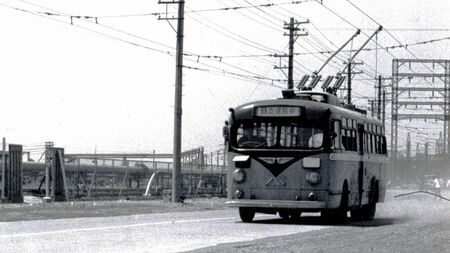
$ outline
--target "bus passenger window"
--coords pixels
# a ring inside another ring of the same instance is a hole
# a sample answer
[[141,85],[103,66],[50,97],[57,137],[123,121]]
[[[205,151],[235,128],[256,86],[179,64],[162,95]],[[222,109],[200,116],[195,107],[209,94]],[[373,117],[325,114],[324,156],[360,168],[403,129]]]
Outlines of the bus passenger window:
[[382,154],[387,154],[386,140],[384,136],[383,136],[381,140],[382,144]]
[[352,130],[354,131],[350,131],[352,132],[352,140],[353,144],[352,147],[353,147],[352,151],[357,151],[357,136],[356,131]]
[[369,149],[368,146],[369,148],[368,142],[369,144],[369,136],[368,138],[369,134],[367,133],[365,133],[364,136],[364,151],[365,153],[369,153]]
[[378,154],[382,154],[382,141],[381,143],[382,138],[381,136],[377,136],[377,152]]
[[323,138],[323,133],[321,130],[317,130],[313,129],[313,132],[311,137],[309,138],[308,143],[308,147],[313,148],[319,148],[322,146]]
[[344,129],[341,130],[341,135],[343,147],[344,150],[349,150],[347,139],[346,130]]
[[341,144],[340,131],[341,133],[340,126],[340,122],[338,121],[334,121],[334,123],[332,126],[332,131],[331,131],[333,135],[332,138],[332,148],[336,150],[342,149],[341,148]]
[[375,137],[377,136],[373,135],[372,136],[372,153],[376,153],[376,142]]
[[345,131],[347,132],[347,138],[348,150],[352,151],[354,150],[353,143],[353,138],[352,131],[350,130]]
[[374,136],[375,149],[375,153],[378,154],[379,154],[379,145],[378,140],[379,136],[375,135]]

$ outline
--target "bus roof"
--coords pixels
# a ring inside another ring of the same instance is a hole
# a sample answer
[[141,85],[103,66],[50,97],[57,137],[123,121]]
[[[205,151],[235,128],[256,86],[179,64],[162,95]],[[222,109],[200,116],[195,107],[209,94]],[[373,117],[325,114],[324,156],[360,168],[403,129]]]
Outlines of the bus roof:
[[306,108],[309,114],[314,113],[322,114],[324,112],[328,110],[334,115],[338,114],[349,118],[358,119],[358,118],[372,124],[381,125],[381,122],[377,119],[367,116],[366,112],[355,107],[346,105],[340,102],[335,95],[325,92],[302,91],[298,92],[294,92],[295,96],[287,96],[283,91],[284,98],[264,100],[256,101],[244,104],[237,107],[233,110],[235,113],[237,118],[246,118],[250,116],[249,114],[253,114],[254,108],[262,106],[300,106]]

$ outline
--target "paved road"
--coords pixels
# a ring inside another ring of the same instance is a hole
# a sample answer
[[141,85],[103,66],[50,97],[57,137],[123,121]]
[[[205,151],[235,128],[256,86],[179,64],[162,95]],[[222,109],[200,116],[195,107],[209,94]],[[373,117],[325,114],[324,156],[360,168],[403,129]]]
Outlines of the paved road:
[[[281,236],[326,228],[322,226],[300,226],[263,224],[259,223],[249,224],[241,223],[235,210],[228,210],[139,215],[101,218],[87,218],[0,223],[0,247],[2,253],[17,252],[175,252],[196,249],[211,246],[222,243],[245,241],[275,236]],[[264,216],[258,216],[255,220],[263,220],[268,218]]]
[[420,252],[430,248],[432,252],[449,252],[450,246],[450,202],[436,200],[427,196],[411,196],[400,199],[392,199],[379,206],[376,220],[365,223],[350,222],[339,226],[326,225],[315,215],[306,215],[299,222],[292,224],[271,215],[258,215],[255,222],[249,224],[241,223],[235,209],[212,211],[155,214],[97,218],[86,218],[37,221],[27,221],[0,223],[0,251],[5,253],[16,252],[175,252],[192,250],[206,252],[274,252],[278,251],[329,252]]
[[[386,202],[377,206],[377,214],[374,220],[366,222],[355,222],[349,221],[340,225],[330,226],[320,230],[284,236],[280,236],[244,242],[230,243],[196,250],[196,252],[244,252],[248,253],[255,252],[340,252],[344,253],[377,252],[403,252],[407,253],[414,252],[434,252],[450,253],[450,202],[438,199],[422,193],[400,198],[393,198],[394,194],[398,194],[402,192],[390,192]],[[318,217],[306,216],[292,226],[320,225],[322,221]],[[280,220],[265,220],[265,224],[272,223],[276,226],[284,223]],[[442,193],[449,199],[450,191]]]

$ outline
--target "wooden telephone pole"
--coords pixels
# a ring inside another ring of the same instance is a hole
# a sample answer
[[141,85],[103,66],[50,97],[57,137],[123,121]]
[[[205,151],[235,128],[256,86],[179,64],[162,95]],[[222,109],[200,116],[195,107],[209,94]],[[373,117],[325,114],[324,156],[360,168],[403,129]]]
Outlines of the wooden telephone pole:
[[174,122],[173,157],[172,189],[172,202],[180,202],[181,188],[181,160],[182,126],[182,80],[183,58],[184,23],[184,7],[185,1],[183,0],[174,1],[159,1],[158,4],[178,4],[178,17],[171,18],[167,17],[159,19],[172,20],[177,20],[177,29],[176,58],[176,67],[175,90]]
[[[284,25],[284,29],[288,30],[288,33],[285,33],[284,36],[289,36],[289,54],[287,55],[276,55],[274,56],[281,57],[288,57],[288,74],[287,76],[288,80],[288,84],[287,89],[293,89],[293,85],[294,81],[293,79],[294,51],[294,46],[295,42],[299,36],[306,36],[309,34],[303,29],[299,28],[300,23],[301,24],[305,24],[309,23],[309,20],[303,21],[296,21],[292,16],[289,23],[285,23]],[[280,67],[275,67],[275,69],[282,69],[287,67],[278,66]],[[298,31],[303,31],[303,33],[298,33]]]

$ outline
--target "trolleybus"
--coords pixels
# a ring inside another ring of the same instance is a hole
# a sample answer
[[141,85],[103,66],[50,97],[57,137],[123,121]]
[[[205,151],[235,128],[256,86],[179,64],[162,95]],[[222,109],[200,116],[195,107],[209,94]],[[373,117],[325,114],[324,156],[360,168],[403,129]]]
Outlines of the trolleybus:
[[298,218],[302,212],[320,212],[322,217],[331,221],[344,221],[349,210],[353,219],[370,219],[374,217],[377,202],[384,202],[386,177],[386,140],[381,122],[366,115],[364,111],[342,104],[335,95],[326,92],[298,91],[288,90],[283,92],[283,98],[252,102],[230,109],[228,144],[227,206],[239,208],[240,219],[244,222],[252,222],[256,213],[278,214],[283,218]]

